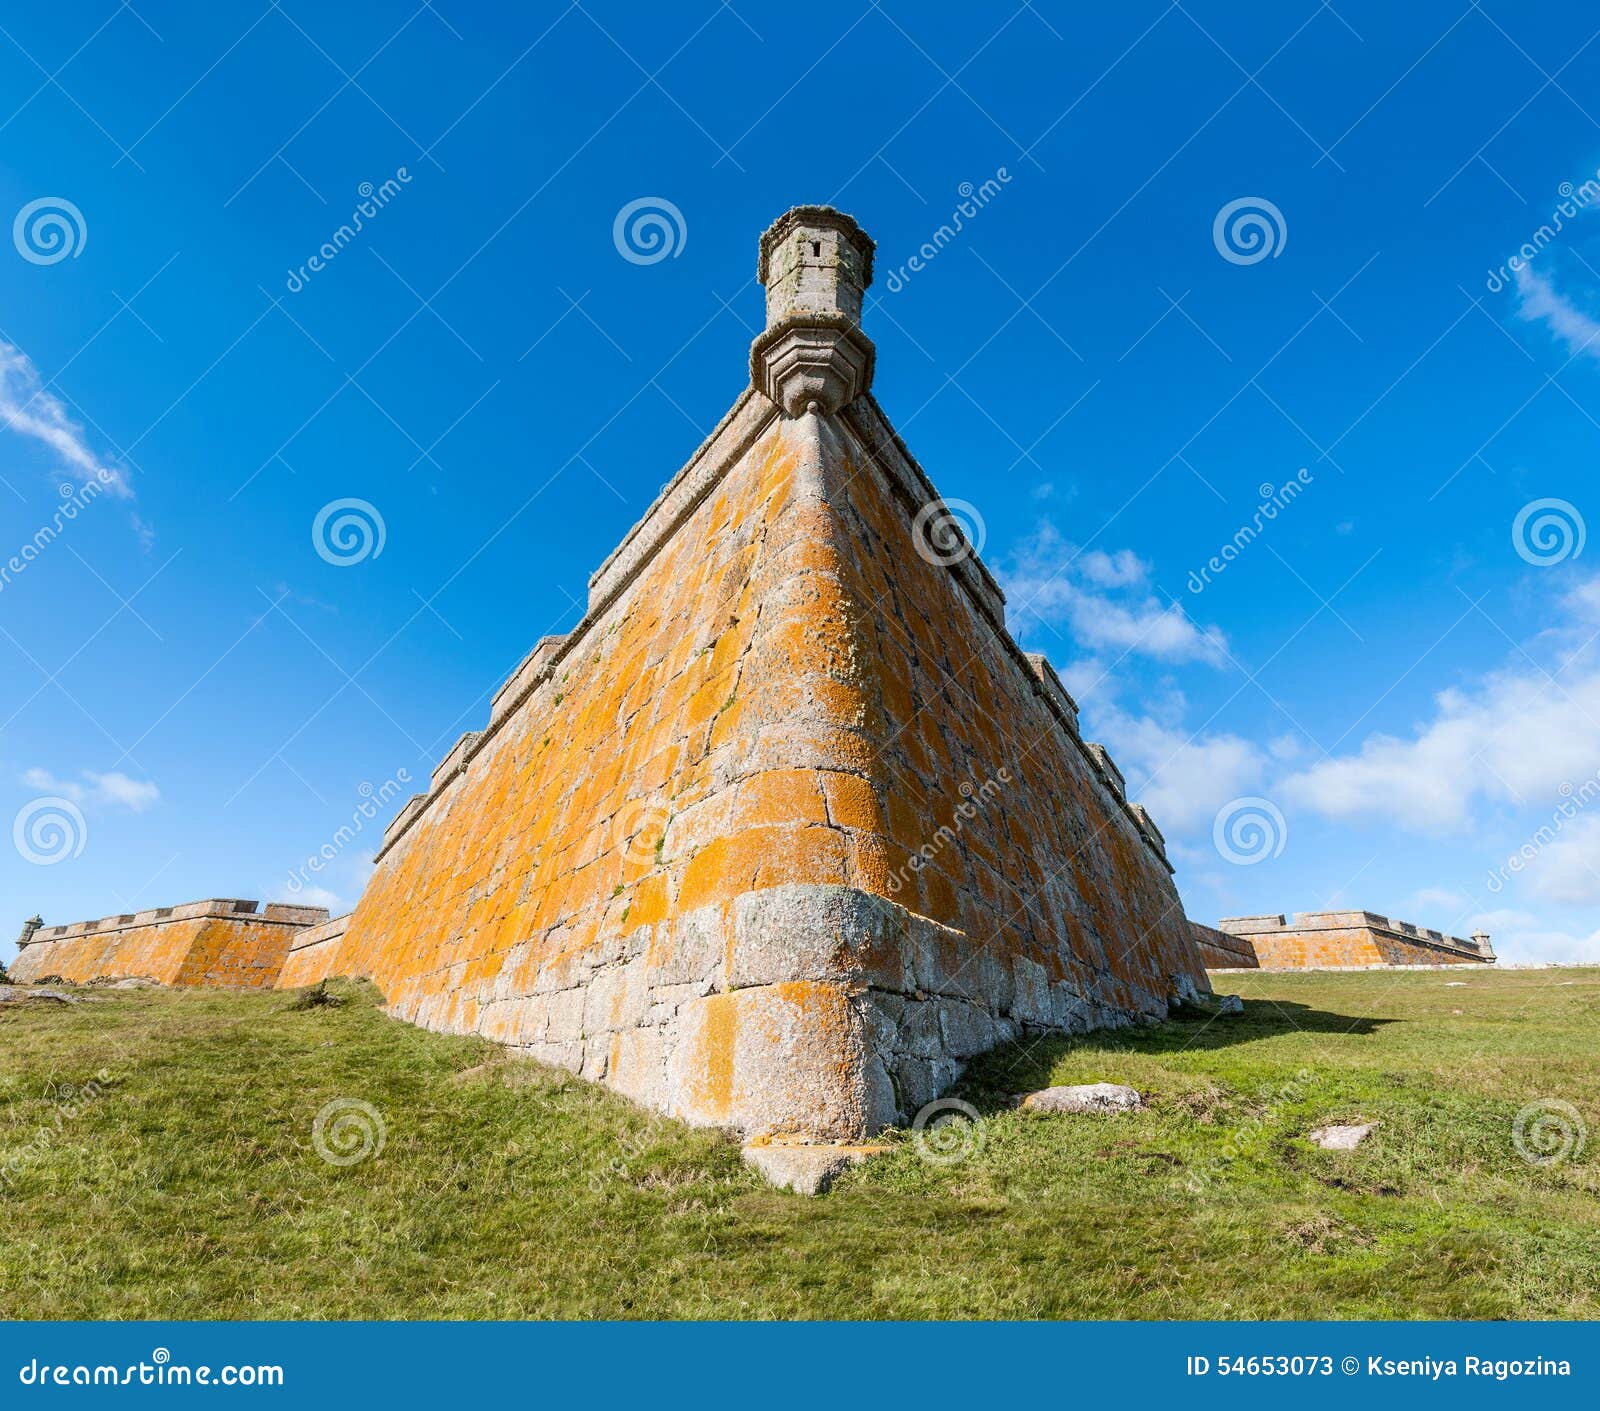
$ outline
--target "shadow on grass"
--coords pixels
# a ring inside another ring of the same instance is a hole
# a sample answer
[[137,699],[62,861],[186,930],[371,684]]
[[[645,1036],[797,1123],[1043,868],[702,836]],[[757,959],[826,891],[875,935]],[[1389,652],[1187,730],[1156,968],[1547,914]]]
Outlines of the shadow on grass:
[[1180,1007],[1167,1022],[1147,1028],[1101,1030],[1085,1034],[1028,1039],[1007,1044],[973,1061],[957,1089],[986,1112],[1009,1105],[1011,1094],[1046,1086],[1057,1063],[1071,1055],[1120,1054],[1162,1055],[1212,1051],[1269,1039],[1304,1034],[1368,1036],[1399,1020],[1340,1014],[1285,1000],[1245,1000],[1243,1014],[1222,1016]]

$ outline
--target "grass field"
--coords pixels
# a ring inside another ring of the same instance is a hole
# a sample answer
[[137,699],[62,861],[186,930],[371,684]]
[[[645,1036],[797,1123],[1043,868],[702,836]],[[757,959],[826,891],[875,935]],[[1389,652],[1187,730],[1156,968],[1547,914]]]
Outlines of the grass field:
[[[939,1165],[906,1136],[818,1200],[766,1188],[723,1137],[653,1118],[578,1079],[500,1056],[487,1042],[429,1034],[385,1018],[369,988],[331,985],[338,1003],[306,1005],[294,996],[84,989],[92,1003],[0,1005],[0,1317],[453,1317],[1596,1318],[1600,1309],[1600,969],[1226,976],[1247,1002],[1244,1016],[1047,1043],[990,1056],[958,1091],[984,1115],[952,1145],[966,1158]],[[1144,1112],[1106,1117],[1040,1117],[1011,1110],[1008,1095],[1049,1083],[1126,1081],[1147,1097]],[[312,1134],[318,1111],[341,1097],[371,1104],[384,1130],[383,1148],[345,1166],[317,1154],[360,1155],[363,1115]],[[1381,1125],[1357,1153],[1325,1153],[1302,1140],[1311,1126],[1358,1117]],[[1522,1143],[1534,1155],[1567,1155],[1543,1166],[1520,1155],[1513,1133],[1519,1111],[1555,1100]]]

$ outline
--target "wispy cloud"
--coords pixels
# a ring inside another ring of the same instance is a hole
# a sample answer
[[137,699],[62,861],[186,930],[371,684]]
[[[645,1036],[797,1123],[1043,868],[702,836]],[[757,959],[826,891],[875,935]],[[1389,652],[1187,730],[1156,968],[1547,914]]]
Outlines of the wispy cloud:
[[1354,753],[1327,758],[1285,780],[1285,798],[1333,819],[1387,818],[1428,833],[1477,832],[1486,805],[1548,810],[1585,780],[1593,778],[1600,761],[1600,665],[1589,659],[1586,669],[1556,677],[1528,664],[1491,674],[1478,690],[1448,689],[1435,696],[1433,715],[1406,737],[1378,732],[1368,736]]
[[124,471],[107,465],[93,451],[82,428],[71,418],[61,400],[45,389],[32,360],[16,346],[0,339],[0,428],[33,439],[50,449],[70,476],[82,483],[97,482],[123,499],[133,499],[133,490]]
[[1149,808],[1161,828],[1174,837],[1207,832],[1218,809],[1229,800],[1257,789],[1267,764],[1266,756],[1254,743],[1230,733],[1194,733],[1148,715],[1134,715],[1111,705],[1094,711],[1094,731],[1106,743],[1126,777],[1130,793]]
[[83,770],[81,777],[84,782],[60,779],[42,768],[31,768],[22,775],[22,782],[29,787],[80,803],[88,802],[126,808],[136,813],[144,812],[160,801],[160,789],[152,782],[136,780],[120,772],[98,773]]
[[[1371,733],[1349,754],[1328,757],[1276,783],[1281,800],[1340,822],[1367,819],[1388,822],[1415,833],[1452,838],[1451,848],[1481,856],[1486,871],[1514,858],[1512,887],[1522,898],[1586,908],[1600,904],[1600,801],[1594,798],[1600,776],[1600,640],[1593,627],[1600,618],[1600,577],[1580,581],[1555,597],[1549,612],[1551,625],[1473,688],[1450,688],[1435,695],[1433,712],[1407,735]],[[1532,952],[1574,954],[1573,946],[1593,944],[1523,919],[1519,924]]]
[[1149,589],[1149,566],[1130,551],[1082,551],[1046,522],[1015,552],[999,573],[1017,629],[1027,635],[1035,620],[1070,633],[1075,645],[1089,651],[1104,649],[1176,662],[1197,661],[1218,664],[1225,659],[1226,639],[1218,627],[1197,625],[1175,601],[1164,604]]
[[1600,322],[1578,307],[1570,298],[1558,291],[1551,280],[1523,265],[1515,271],[1516,286],[1519,297],[1518,316],[1527,322],[1543,322],[1568,348],[1573,355],[1581,353],[1600,359]]

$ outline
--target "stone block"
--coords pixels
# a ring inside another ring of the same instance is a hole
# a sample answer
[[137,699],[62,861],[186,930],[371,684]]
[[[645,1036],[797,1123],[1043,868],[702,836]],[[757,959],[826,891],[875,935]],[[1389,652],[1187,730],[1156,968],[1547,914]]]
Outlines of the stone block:
[[785,885],[737,896],[732,907],[732,931],[727,978],[728,988],[775,984],[795,980],[843,982],[891,990],[903,989],[905,982],[904,948],[909,920],[898,906],[852,888],[823,885]]
[[805,1141],[860,1140],[894,1121],[894,1106],[886,1084],[868,1080],[865,1018],[840,986],[822,983],[796,982],[735,991],[690,1002],[680,1010],[667,1063],[672,1110],[697,1125],[731,1126],[749,1136]]

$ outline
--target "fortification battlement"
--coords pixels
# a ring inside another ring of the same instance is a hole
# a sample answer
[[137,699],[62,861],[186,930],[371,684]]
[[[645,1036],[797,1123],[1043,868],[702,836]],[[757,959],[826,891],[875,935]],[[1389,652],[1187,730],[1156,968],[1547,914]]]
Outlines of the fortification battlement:
[[1364,910],[1348,910],[1291,914],[1270,914],[1219,919],[1216,929],[1234,936],[1268,936],[1274,933],[1326,932],[1340,930],[1365,929],[1424,945],[1458,952],[1476,958],[1494,960],[1488,933],[1478,932],[1466,939]]
[[[873,243],[851,217],[828,207],[802,206],[785,213],[761,237],[757,275],[767,287],[767,328],[752,346],[752,383],[591,576],[585,615],[568,634],[544,637],[494,694],[486,728],[464,733],[433,771],[427,792],[412,796],[389,824],[374,860],[381,860],[470,767],[473,760],[586,643],[613,603],[630,587],[759,439],[780,417],[835,412],[864,459],[880,473],[911,524],[989,626],[1002,651],[1023,674],[1141,840],[1171,873],[1163,837],[1144,807],[1129,802],[1123,777],[1104,747],[1081,739],[1078,706],[1043,655],[1023,653],[1005,625],[1004,592],[943,506],[936,489],[870,393],[871,344],[859,330],[862,291],[871,283]],[[804,380],[808,395],[801,400],[784,379]],[[824,344],[793,351],[820,329]]]
[[19,948],[32,944],[198,919],[229,919],[248,917],[255,922],[300,927],[326,922],[329,914],[326,908],[277,903],[261,904],[258,900],[218,899],[212,898],[172,906],[50,926],[27,922],[18,941]]

